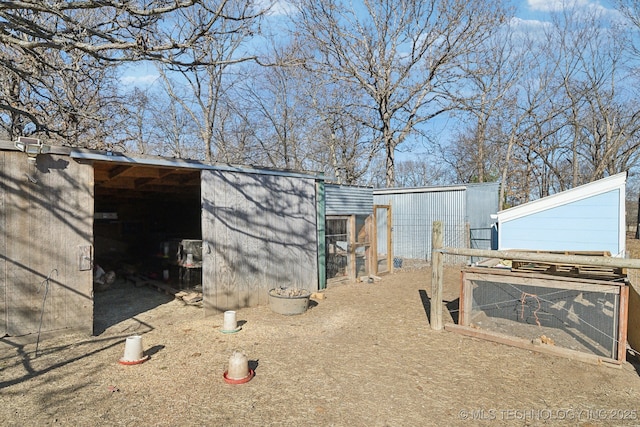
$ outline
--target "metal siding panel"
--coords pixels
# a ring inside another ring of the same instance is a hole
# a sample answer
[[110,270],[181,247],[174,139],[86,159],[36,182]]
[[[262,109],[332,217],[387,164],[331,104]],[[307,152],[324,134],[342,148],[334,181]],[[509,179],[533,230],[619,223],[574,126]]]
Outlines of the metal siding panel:
[[495,221],[491,217],[492,214],[497,214],[499,207],[499,183],[489,183],[485,184],[480,184],[468,185],[466,192],[467,206],[467,220],[471,228],[490,228]]
[[325,184],[325,205],[326,215],[350,215],[354,214],[369,215],[373,212],[373,189],[368,187],[360,187]]
[[491,249],[492,233],[492,226],[497,221],[490,216],[497,214],[499,207],[499,183],[484,183],[482,184],[469,184],[466,191],[467,209],[467,222],[469,223],[470,241],[469,241],[471,248],[480,249]]
[[466,247],[466,231],[465,220],[466,202],[464,190],[454,190],[452,191],[432,191],[405,193],[374,195],[374,204],[392,204],[393,247],[394,257],[422,260],[426,261],[431,259],[431,238],[432,222],[442,220],[444,228],[444,246]]

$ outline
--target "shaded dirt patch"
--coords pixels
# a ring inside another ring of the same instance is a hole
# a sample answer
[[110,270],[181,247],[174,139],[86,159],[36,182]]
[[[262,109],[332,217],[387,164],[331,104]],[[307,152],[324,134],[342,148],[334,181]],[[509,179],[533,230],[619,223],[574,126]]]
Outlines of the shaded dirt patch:
[[[640,377],[635,365],[627,363],[620,368],[591,365],[475,339],[444,331],[434,333],[429,326],[430,273],[429,269],[397,273],[373,284],[364,283],[335,285],[324,292],[325,297],[300,316],[284,316],[271,312],[267,306],[237,310],[237,318],[243,329],[237,334],[221,334],[223,315],[204,318],[201,308],[175,301],[161,302],[144,311],[133,309],[135,316],[113,323],[107,322],[103,332],[95,337],[71,335],[41,342],[38,358],[34,358],[35,343],[25,344],[9,337],[0,340],[0,416],[4,425],[238,425],[336,425],[341,426],[490,425],[640,425]],[[245,351],[256,374],[250,382],[242,385],[227,385],[221,377],[234,350]],[[120,366],[126,336],[140,333],[150,361],[134,366]],[[460,269],[445,269],[446,322],[457,315]]]

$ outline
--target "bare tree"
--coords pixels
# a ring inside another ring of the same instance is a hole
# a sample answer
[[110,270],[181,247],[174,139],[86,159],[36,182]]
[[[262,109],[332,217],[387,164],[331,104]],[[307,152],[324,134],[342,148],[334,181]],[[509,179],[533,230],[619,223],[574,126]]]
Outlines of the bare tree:
[[[614,0],[614,3],[620,13],[626,22],[622,22],[637,31],[640,27],[640,3],[636,0]],[[638,41],[636,37],[632,37],[625,39],[629,47],[633,49],[633,52],[636,57],[640,57],[640,46],[638,45]]]
[[310,150],[306,149],[307,140],[306,134],[314,117],[309,112],[309,103],[305,95],[303,72],[299,67],[291,66],[289,47],[274,47],[270,55],[273,62],[281,65],[269,67],[249,66],[244,75],[253,76],[244,80],[238,87],[237,93],[245,111],[246,120],[252,124],[252,136],[258,152],[255,156],[262,159],[265,165],[293,169],[304,169],[307,155]]
[[40,60],[47,62],[47,68],[34,68],[27,81],[8,70],[0,68],[0,74],[2,83],[2,95],[0,99],[0,114],[2,126],[11,140],[20,135],[40,134],[45,133],[49,139],[75,146],[86,140],[97,142],[110,133],[112,126],[112,118],[118,102],[117,74],[113,67],[103,66],[90,58],[79,57],[75,52],[66,53],[54,51],[43,52]]
[[183,110],[181,105],[177,103],[169,102],[165,104],[155,104],[153,108],[154,113],[153,125],[158,136],[158,140],[154,147],[154,154],[177,158],[202,159],[202,144],[199,138],[199,131],[197,127],[193,122],[189,113]]
[[254,159],[270,166],[303,169],[321,170],[338,183],[356,184],[367,171],[371,160],[377,151],[377,145],[373,143],[369,132],[349,114],[350,110],[342,107],[351,104],[355,95],[350,91],[351,87],[337,82],[328,81],[300,66],[299,57],[304,56],[303,47],[293,38],[282,46],[275,42],[270,50],[270,62],[277,65],[264,67],[248,64],[248,69],[243,74],[253,78],[247,78],[235,89],[242,104],[239,111],[251,126],[251,138],[256,142],[251,147]]
[[[119,125],[119,130],[113,135],[114,141],[114,145],[121,146],[123,150],[145,154],[152,154],[156,146],[159,139],[155,120],[156,114],[160,108],[156,108],[159,101],[158,97],[150,88],[143,90],[135,86],[132,90],[125,95],[123,103],[121,107],[124,111],[119,115],[122,119]],[[161,114],[164,119],[165,114]]]
[[502,155],[500,159],[500,202],[502,207],[513,206],[530,200],[532,183],[536,176],[536,154],[530,141],[544,140],[544,135],[539,132],[549,125],[558,113],[551,100],[556,90],[554,85],[557,68],[557,62],[547,60],[538,43],[526,37],[521,39],[520,47],[524,53],[523,62],[526,66],[512,88],[502,97],[502,101],[494,116],[492,116],[491,131],[496,141],[500,141]]
[[310,110],[313,114],[313,144],[309,144],[313,150],[312,157],[318,167],[334,177],[335,181],[340,184],[358,184],[368,172],[374,160],[381,151],[376,137],[372,131],[359,120],[361,116],[360,112],[353,104],[358,95],[350,85],[328,79],[322,80],[320,76],[312,73],[307,76],[306,92],[312,103]]
[[547,108],[536,113],[535,125],[527,140],[522,141],[531,153],[538,178],[539,197],[566,189],[625,170],[637,164],[638,115],[636,86],[630,78],[626,62],[629,57],[624,29],[600,10],[582,10],[567,8],[556,14],[547,26],[543,56],[548,64],[554,64],[554,77],[547,85],[549,103]]
[[18,50],[32,61],[12,61],[11,57],[2,56],[0,64],[19,75],[28,74],[34,65],[46,66],[38,56],[43,51],[75,52],[106,62],[123,61],[152,60],[175,65],[192,66],[212,64],[207,56],[192,56],[193,47],[199,47],[211,35],[243,31],[247,23],[264,13],[266,9],[242,8],[229,8],[229,1],[185,0],[143,0],[137,1],[101,0],[64,1],[19,0],[21,1],[0,1],[0,41],[14,50]]
[[[597,10],[564,9],[553,15],[553,19],[530,34],[529,41],[524,46],[526,69],[511,90],[505,93],[504,101],[494,109],[494,117],[489,122],[490,135],[495,135],[494,142],[502,141],[503,153],[501,159],[502,174],[501,200],[508,205],[518,204],[600,178],[636,166],[638,161],[638,134],[637,99],[625,65],[626,48],[622,31]],[[621,90],[627,81],[627,90]]]
[[419,155],[414,158],[398,162],[396,172],[396,182],[399,187],[415,187],[439,185],[446,185],[452,182],[451,169],[447,167],[446,163],[440,162],[437,157],[423,155]]
[[[116,64],[134,61],[149,60],[179,67],[190,67],[217,64],[218,58],[205,55],[201,47],[210,39],[233,32],[244,33],[264,10],[251,7],[240,8],[230,7],[231,1],[216,2],[208,0],[142,0],[136,1],[102,0],[61,1],[22,0],[0,2],[0,76],[8,85],[0,101],[0,108],[5,129],[13,135],[22,133],[56,135],[72,144],[78,143],[82,128],[76,122],[100,120],[114,111],[103,109],[104,100],[95,103],[97,110],[76,109],[74,105],[86,105],[86,99],[71,100],[73,96],[78,96],[93,87],[85,81],[96,80],[95,70],[105,70]],[[59,91],[61,82],[75,80],[81,90],[73,91],[69,90],[62,96]],[[44,108],[69,115],[54,118],[39,111]],[[233,62],[254,59],[253,54],[232,57]],[[95,90],[91,100],[98,101],[98,96],[111,96]],[[99,88],[110,81],[103,80]]]
[[621,171],[634,165],[638,127],[637,93],[627,65],[630,51],[625,29],[618,21],[610,19],[610,15],[595,9],[577,11],[571,7],[555,15],[548,30],[549,47],[547,56],[558,62],[559,91],[554,100],[562,112],[555,138],[558,142],[557,164],[548,166],[554,170],[555,178],[561,189],[568,188]]
[[588,173],[591,179],[597,179],[623,171],[638,164],[639,157],[640,115],[638,99],[639,94],[635,89],[637,80],[632,82],[625,74],[622,54],[626,48],[613,33],[606,32],[605,34],[597,34],[591,39],[588,54],[581,56],[581,84],[584,89],[584,107],[580,122],[580,135],[582,143],[578,150],[589,167]]
[[[234,76],[234,65],[247,60],[240,51],[256,32],[261,14],[252,12],[253,4],[245,0],[229,0],[224,2],[224,10],[237,16],[253,16],[253,19],[245,19],[240,27],[236,21],[227,20],[218,22],[214,31],[202,36],[198,44],[191,47],[183,57],[188,57],[190,62],[207,64],[188,67],[157,64],[167,93],[173,102],[179,103],[184,111],[188,113],[196,126],[203,146],[205,161],[213,160],[229,162],[235,161],[230,154],[230,147],[226,146],[225,139],[216,133],[225,125],[220,121],[228,108],[224,103],[230,103],[228,92],[239,76]],[[185,20],[193,26],[197,26],[201,19],[201,11],[194,10],[184,13]]]
[[476,51],[467,53],[467,60],[460,62],[460,72],[464,80],[448,94],[456,108],[457,116],[463,124],[468,123],[461,131],[453,133],[455,140],[450,146],[441,148],[446,161],[454,167],[460,180],[464,182],[484,182],[497,180],[500,175],[499,170],[504,153],[501,134],[492,129],[493,123],[501,115],[500,110],[504,109],[514,88],[520,81],[529,65],[526,60],[527,56],[526,41],[515,36],[508,25],[501,25],[491,38],[487,39],[483,48]]
[[354,107],[365,112],[359,121],[371,129],[386,152],[386,186],[394,186],[395,151],[418,126],[448,109],[440,90],[455,79],[454,67],[467,53],[477,49],[504,17],[500,1],[471,2],[454,0],[374,0],[355,3],[339,0],[297,0],[299,33],[307,36],[317,53],[307,64],[318,72],[327,74],[334,80],[351,84],[360,95],[353,100]]

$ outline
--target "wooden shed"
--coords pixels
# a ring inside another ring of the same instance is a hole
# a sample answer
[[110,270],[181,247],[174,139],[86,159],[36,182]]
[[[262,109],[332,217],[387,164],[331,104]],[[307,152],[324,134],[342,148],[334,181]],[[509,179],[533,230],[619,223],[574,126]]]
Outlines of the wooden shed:
[[608,252],[614,256],[624,256],[626,235],[625,220],[625,192],[626,172],[615,175],[521,205],[501,211],[497,213],[498,227],[498,250],[519,249],[553,251],[585,251]]
[[[317,195],[323,183],[322,174],[211,164],[193,161],[44,146],[35,141],[27,140],[20,144],[0,141],[0,335],[16,336],[48,331],[80,331],[93,334],[94,292],[94,270],[98,264],[105,269],[133,269],[145,274],[172,275],[180,268],[181,279],[192,268],[199,271],[205,314],[267,303],[267,290],[280,286],[295,286],[313,291],[324,285],[324,267],[319,223],[323,221],[322,204]],[[187,256],[188,263],[177,265],[170,259],[179,245],[198,247]]]

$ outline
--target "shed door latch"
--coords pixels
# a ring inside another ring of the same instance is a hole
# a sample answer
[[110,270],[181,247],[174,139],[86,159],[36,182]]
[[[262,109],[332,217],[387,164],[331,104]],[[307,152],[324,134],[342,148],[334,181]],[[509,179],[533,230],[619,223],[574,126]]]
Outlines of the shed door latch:
[[81,271],[92,270],[92,245],[82,245],[78,247],[79,251],[78,268]]

